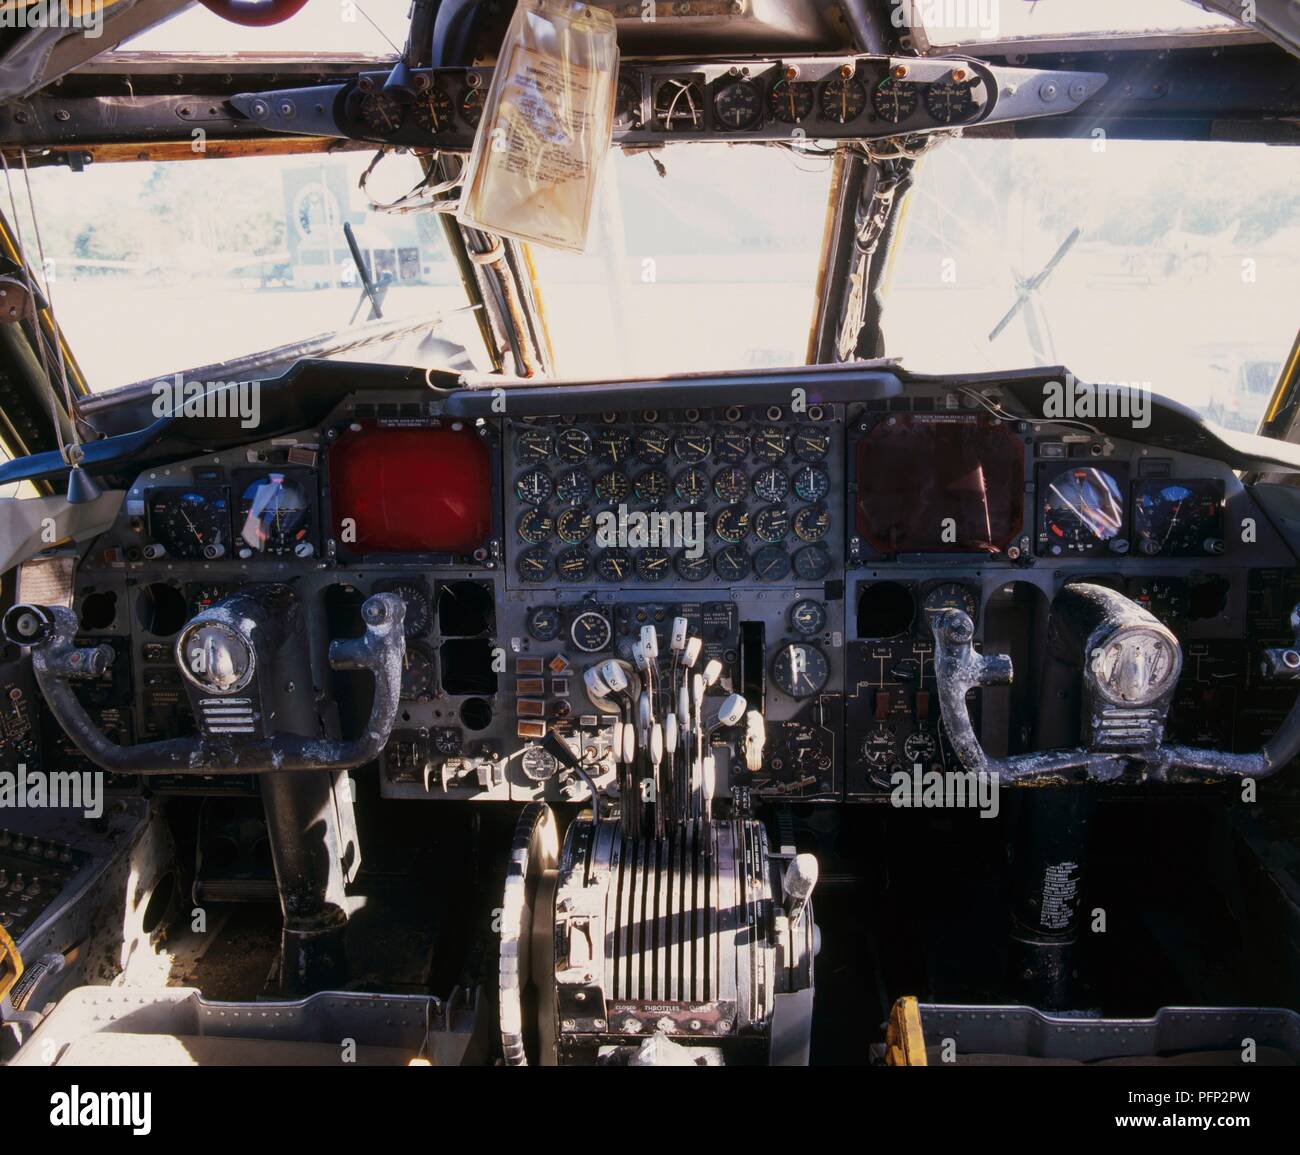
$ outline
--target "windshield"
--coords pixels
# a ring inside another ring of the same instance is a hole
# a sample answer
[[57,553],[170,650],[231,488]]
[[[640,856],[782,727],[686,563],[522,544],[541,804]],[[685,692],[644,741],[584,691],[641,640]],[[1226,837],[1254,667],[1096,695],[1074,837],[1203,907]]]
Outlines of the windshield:
[[[1001,3],[996,0],[893,0],[892,6],[897,12],[911,14],[934,46],[994,39],[1089,35],[1127,35],[1156,32],[1167,33],[1234,28],[1234,22],[1225,14],[1209,12],[1189,0],[1054,0],[1015,0],[1011,3]],[[1243,18],[1247,18],[1248,4],[1241,5]]]
[[1300,320],[1300,150],[1257,144],[1107,140],[1100,136],[1069,140],[955,140],[942,143],[921,160],[886,274],[883,325],[886,351],[916,371],[949,372],[1062,364],[1085,380],[1143,385],[1199,409],[1221,425],[1256,429]]
[[770,146],[683,144],[648,153],[611,151],[604,172],[598,215],[586,254],[580,256],[534,246],[532,252],[558,373],[565,376],[650,376],[670,373],[803,364],[806,360],[831,179],[831,160]]
[[[295,156],[94,165],[79,174],[52,167],[30,174],[54,309],[91,389],[96,392],[364,325],[371,317],[342,225],[350,223],[372,277],[386,292],[381,303],[383,321],[423,321],[455,309],[434,334],[468,348],[476,369],[490,368],[438,220],[431,214],[390,215],[372,212],[357,183],[373,154],[351,153],[333,156]],[[416,160],[405,155],[387,157],[377,170],[370,189],[378,199],[392,198],[410,189],[421,176]],[[399,358],[423,365],[408,340],[386,354],[382,346],[369,344],[357,353],[374,362]],[[14,177],[25,246],[36,261],[35,238],[19,172]]]

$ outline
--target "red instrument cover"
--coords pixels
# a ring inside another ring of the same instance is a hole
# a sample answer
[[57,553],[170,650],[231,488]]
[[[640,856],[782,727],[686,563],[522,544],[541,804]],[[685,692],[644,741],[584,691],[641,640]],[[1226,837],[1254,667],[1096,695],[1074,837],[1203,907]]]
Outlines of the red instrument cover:
[[491,456],[487,444],[472,428],[384,427],[364,423],[360,429],[342,432],[330,453],[331,512],[334,532],[346,554],[409,553],[470,554],[485,543],[492,530]]

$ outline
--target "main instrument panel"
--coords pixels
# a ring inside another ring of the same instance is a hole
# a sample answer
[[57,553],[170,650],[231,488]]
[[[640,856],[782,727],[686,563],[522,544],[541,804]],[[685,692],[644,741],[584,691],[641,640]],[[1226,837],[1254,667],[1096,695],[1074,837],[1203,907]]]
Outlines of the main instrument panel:
[[[939,715],[931,622],[942,609],[962,608],[976,624],[976,646],[1013,656],[1016,683],[977,691],[971,709],[988,750],[1015,753],[1032,741],[1034,692],[1051,599],[1071,580],[1113,585],[1150,610],[1178,634],[1187,656],[1170,727],[1179,741],[1252,749],[1290,705],[1290,691],[1258,683],[1255,654],[1286,639],[1288,607],[1300,599],[1293,552],[1231,468],[1215,461],[1081,429],[1015,417],[1000,394],[937,384],[914,384],[904,396],[856,401],[750,394],[699,406],[562,407],[557,415],[523,392],[505,414],[453,416],[429,393],[368,390],[349,397],[316,429],[141,472],[129,489],[118,521],[78,564],[73,601],[86,639],[111,644],[118,656],[108,678],[78,688],[94,719],[123,743],[194,730],[174,658],[177,635],[191,615],[247,582],[287,583],[307,609],[321,715],[345,738],[366,720],[366,679],[326,665],[329,640],[361,634],[360,606],[372,593],[395,592],[407,606],[400,714],[380,764],[380,791],[389,798],[503,800],[583,798],[585,783],[541,744],[550,730],[565,736],[599,789],[616,789],[623,724],[642,710],[662,720],[702,674],[701,701],[688,704],[717,766],[717,791],[802,801],[881,800],[901,768],[957,768]],[[250,791],[251,778],[168,779],[149,778],[150,790]],[[734,699],[763,714],[763,743],[727,714]],[[47,726],[41,742],[45,758],[74,758],[67,740]],[[628,684],[627,698],[600,689],[608,677]]]

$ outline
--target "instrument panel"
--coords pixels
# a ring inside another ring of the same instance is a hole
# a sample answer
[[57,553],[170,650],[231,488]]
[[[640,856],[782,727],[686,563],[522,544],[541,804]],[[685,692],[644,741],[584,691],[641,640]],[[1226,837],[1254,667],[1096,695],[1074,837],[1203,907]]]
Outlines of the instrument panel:
[[[591,669],[615,662],[661,718],[684,680],[676,623],[701,645],[695,670],[716,666],[701,702],[721,791],[742,787],[758,798],[823,802],[887,800],[895,773],[912,766],[956,769],[938,713],[930,622],[944,608],[962,608],[975,622],[977,647],[1013,656],[1015,684],[977,692],[972,710],[990,751],[1023,749],[1048,606],[1067,581],[1112,584],[1167,623],[1184,642],[1183,737],[1243,749],[1288,702],[1255,682],[1253,653],[1269,631],[1284,631],[1294,555],[1230,468],[1208,460],[1015,417],[936,383],[886,401],[776,403],[750,393],[743,402],[530,415],[522,401],[507,416],[447,417],[438,398],[400,390],[349,397],[316,429],[143,472],[129,489],[118,523],[94,544],[77,569],[75,604],[87,640],[106,641],[120,654],[109,679],[77,687],[96,720],[123,742],[193,732],[173,645],[188,618],[251,580],[287,583],[305,608],[321,692],[345,735],[364,713],[365,686],[324,663],[330,640],[359,634],[361,602],[374,592],[397,592],[406,606],[406,655],[398,720],[380,763],[380,792],[395,799],[507,801],[578,798],[586,787],[540,747],[548,729],[567,735],[601,789],[614,786],[620,716],[587,687]],[[766,745],[755,763],[741,728],[715,721],[730,694],[763,712]],[[249,778],[149,781],[152,790],[252,791]],[[62,735],[42,735],[48,757],[67,755]],[[655,669],[643,669],[646,643],[660,655]],[[1259,701],[1259,717],[1237,706]]]

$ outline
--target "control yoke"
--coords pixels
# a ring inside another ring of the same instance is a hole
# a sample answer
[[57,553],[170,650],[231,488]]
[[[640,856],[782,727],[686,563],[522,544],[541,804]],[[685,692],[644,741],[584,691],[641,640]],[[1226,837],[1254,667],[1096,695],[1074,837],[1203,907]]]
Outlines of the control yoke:
[[[1050,631],[1049,647],[1064,635],[1072,639],[1083,680],[1082,740],[1076,747],[990,758],[976,735],[967,704],[969,690],[1012,683],[1011,657],[978,653],[973,646],[975,631],[971,618],[962,610],[948,609],[935,616],[935,673],[943,722],[954,753],[967,771],[994,776],[1001,783],[1065,784],[1082,780],[1113,781],[1135,768],[1148,781],[1186,783],[1229,778],[1263,779],[1276,773],[1300,753],[1300,698],[1261,751],[1243,754],[1165,743],[1165,720],[1181,666],[1181,650],[1173,634],[1146,611],[1116,591],[1080,583],[1062,590],[1068,626]],[[1295,644],[1263,651],[1260,674],[1267,681],[1300,681],[1300,604],[1289,618]]]
[[186,677],[200,730],[199,734],[123,747],[109,739],[87,712],[74,691],[73,683],[104,677],[116,657],[111,645],[76,646],[77,617],[69,608],[21,604],[9,609],[0,624],[7,641],[31,648],[33,669],[41,694],[59,724],[86,757],[108,771],[129,774],[203,775],[351,769],[377,759],[389,737],[399,708],[404,647],[405,603],[393,593],[378,593],[362,605],[363,633],[357,637],[330,641],[328,656],[334,670],[370,671],[374,679],[374,700],[362,734],[351,741],[270,731],[268,723],[277,713],[269,698],[279,656],[274,641],[283,614],[250,598],[231,598],[196,615],[180,633],[176,656]]

